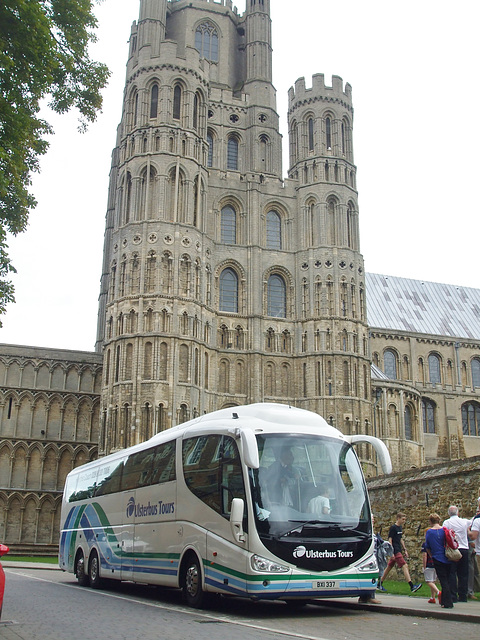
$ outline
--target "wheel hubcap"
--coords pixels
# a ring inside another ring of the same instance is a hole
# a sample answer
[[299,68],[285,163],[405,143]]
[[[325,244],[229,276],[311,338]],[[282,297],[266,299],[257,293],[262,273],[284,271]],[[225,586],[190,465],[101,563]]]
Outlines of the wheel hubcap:
[[186,573],[186,588],[191,597],[197,595],[199,579],[198,569],[195,565],[191,565],[188,569]]

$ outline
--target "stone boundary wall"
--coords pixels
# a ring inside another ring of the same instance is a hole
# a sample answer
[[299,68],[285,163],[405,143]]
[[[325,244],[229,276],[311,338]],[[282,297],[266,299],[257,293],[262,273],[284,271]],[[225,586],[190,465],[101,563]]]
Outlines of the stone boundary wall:
[[[397,512],[404,512],[407,517],[404,533],[405,544],[410,557],[409,564],[413,582],[423,581],[421,545],[424,540],[425,530],[429,526],[428,517],[431,512],[439,513],[442,522],[448,518],[447,508],[453,504],[460,507],[460,517],[470,518],[474,515],[480,488],[480,456],[455,461],[442,463],[367,480],[372,510],[375,520],[375,532],[379,532],[383,538],[387,538],[390,525],[395,522]],[[391,571],[389,578],[395,579],[395,571]],[[403,573],[397,570],[398,577],[403,580]]]

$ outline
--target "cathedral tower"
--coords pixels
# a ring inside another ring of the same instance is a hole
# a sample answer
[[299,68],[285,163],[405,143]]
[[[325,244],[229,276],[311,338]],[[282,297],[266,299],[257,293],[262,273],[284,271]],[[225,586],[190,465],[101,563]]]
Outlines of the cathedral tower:
[[283,180],[281,139],[272,74],[270,0],[247,0],[245,13],[240,15],[230,0],[140,0],[140,20],[132,26],[123,109],[112,160],[99,310],[97,349],[104,352],[101,451],[108,452],[143,440],[157,432],[214,409],[259,401],[287,402],[316,411],[346,432],[364,429],[371,419],[370,378],[364,292],[363,262],[359,251],[358,212],[352,145],[353,112],[350,86],[334,76],[332,88],[324,85],[323,76],[314,76],[311,90],[299,79],[289,94],[290,178]]

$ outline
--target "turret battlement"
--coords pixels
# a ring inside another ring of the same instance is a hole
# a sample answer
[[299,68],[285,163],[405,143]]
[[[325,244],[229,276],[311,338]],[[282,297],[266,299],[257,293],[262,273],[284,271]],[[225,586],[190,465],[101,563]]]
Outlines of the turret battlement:
[[295,86],[290,88],[288,93],[289,105],[289,111],[305,101],[309,101],[316,98],[326,100],[339,100],[352,108],[352,88],[349,83],[343,84],[342,78],[336,75],[332,76],[332,86],[326,86],[324,74],[315,74],[312,78],[312,87],[307,88],[305,78],[301,77],[295,82]]
[[[224,7],[232,11],[234,14],[239,15],[237,7],[233,5],[233,0],[195,0],[195,2],[200,4],[205,3],[213,4],[219,7]],[[169,0],[168,5],[173,6],[180,3],[185,4],[189,3],[191,6],[191,0]]]

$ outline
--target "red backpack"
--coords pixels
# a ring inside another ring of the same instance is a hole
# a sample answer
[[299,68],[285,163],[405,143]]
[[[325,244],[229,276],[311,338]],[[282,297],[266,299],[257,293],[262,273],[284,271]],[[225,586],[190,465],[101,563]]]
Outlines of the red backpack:
[[445,535],[445,546],[450,548],[453,549],[458,549],[459,545],[454,531],[446,527],[443,527],[443,528]]

